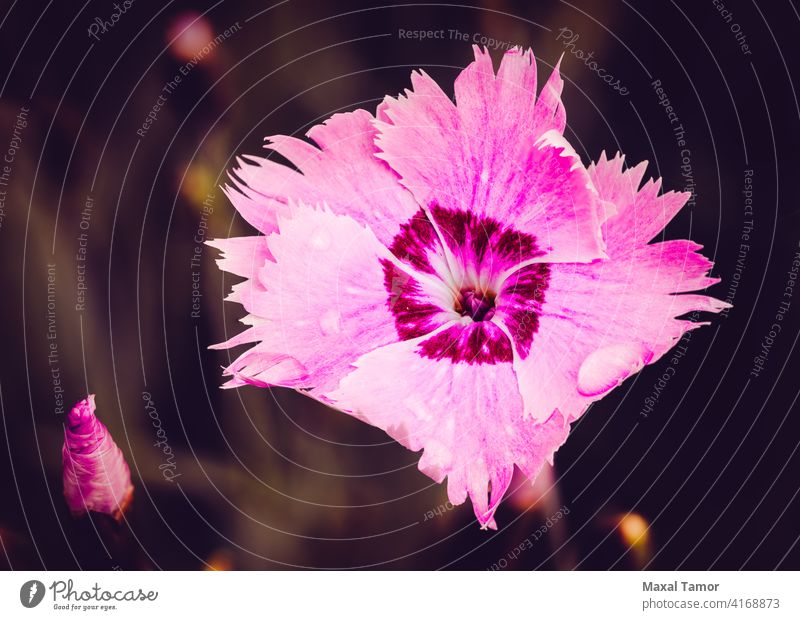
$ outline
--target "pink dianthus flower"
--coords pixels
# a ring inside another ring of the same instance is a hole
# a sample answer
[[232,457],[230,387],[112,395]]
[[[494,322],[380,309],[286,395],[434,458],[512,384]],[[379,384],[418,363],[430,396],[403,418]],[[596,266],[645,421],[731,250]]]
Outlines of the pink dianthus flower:
[[563,83],[557,66],[537,96],[533,53],[516,49],[506,53],[496,74],[488,52],[475,48],[475,60],[456,78],[454,103],[424,71],[411,73],[412,88],[397,98],[387,97],[374,116],[365,110],[335,115],[306,134],[315,144],[287,136],[269,137],[268,147],[291,161],[298,170],[258,157],[241,158],[225,194],[260,235],[211,241],[222,253],[220,268],[244,278],[227,298],[245,306],[247,329],[216,348],[253,344],[227,368],[227,387],[246,385],[293,387],[383,430],[413,451],[423,450],[418,468],[438,483],[447,478],[449,501],[459,505],[469,497],[481,526],[496,528],[494,513],[510,482],[515,464],[532,480],[567,437],[570,426],[588,407],[645,365],[654,363],[688,331],[706,323],[677,318],[696,311],[718,312],[727,305],[703,294],[687,294],[718,282],[707,275],[713,264],[697,252],[702,246],[686,240],[650,243],[689,199],[689,193],[659,193],[660,181],[642,182],[646,163],[625,169],[621,155],[585,166],[563,135],[567,119],[560,99]]

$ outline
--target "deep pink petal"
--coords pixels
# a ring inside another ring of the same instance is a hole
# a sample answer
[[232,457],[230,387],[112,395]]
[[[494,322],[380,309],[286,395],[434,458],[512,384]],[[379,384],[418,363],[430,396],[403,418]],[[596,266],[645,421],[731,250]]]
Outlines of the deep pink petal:
[[120,449],[116,445],[107,429],[95,416],[95,398],[93,394],[77,403],[68,414],[65,423],[65,439],[62,451],[64,495],[71,512],[77,516],[90,511],[103,513],[120,520],[132,499],[133,487],[131,483],[129,468]]
[[511,364],[480,365],[458,364],[421,357],[417,351],[423,338],[393,344],[364,355],[355,364],[356,370],[344,378],[337,390],[330,395],[334,405],[383,430],[412,451],[424,449],[418,468],[439,483],[447,476],[449,500],[454,504],[460,504],[469,496],[480,525],[496,529],[494,513],[508,486],[515,463],[531,479],[566,439],[568,429],[559,414],[539,426],[523,415],[522,401]]
[[584,262],[605,256],[600,226],[606,215],[585,169],[572,148],[563,138],[563,110],[557,102],[561,79],[550,80],[537,104],[535,64],[531,53],[512,49],[505,57],[496,77],[488,53],[475,47],[475,61],[464,70],[455,82],[456,104],[424,73],[412,73],[413,89],[397,99],[387,98],[379,115],[387,121],[376,120],[379,132],[376,142],[382,152],[378,155],[387,161],[424,208],[431,209],[436,205],[446,209],[468,211],[514,225],[519,230],[536,236],[539,247],[546,251],[543,260]]

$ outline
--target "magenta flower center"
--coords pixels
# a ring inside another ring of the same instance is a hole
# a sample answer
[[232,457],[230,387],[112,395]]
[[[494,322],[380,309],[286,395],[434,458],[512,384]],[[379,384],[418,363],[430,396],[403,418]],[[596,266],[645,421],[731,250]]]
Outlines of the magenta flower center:
[[491,291],[471,290],[461,290],[461,294],[455,309],[463,316],[469,316],[474,321],[478,322],[491,320],[495,313],[495,301],[496,295]]
[[397,333],[404,340],[431,335],[420,342],[418,353],[424,357],[471,364],[509,362],[513,360],[512,341],[521,355],[527,356],[538,325],[538,317],[549,277],[548,264],[533,261],[543,254],[532,235],[522,233],[491,218],[469,212],[446,209],[435,205],[427,212],[421,210],[402,226],[390,247],[396,261],[383,261],[385,284],[388,294],[388,305],[394,316]]

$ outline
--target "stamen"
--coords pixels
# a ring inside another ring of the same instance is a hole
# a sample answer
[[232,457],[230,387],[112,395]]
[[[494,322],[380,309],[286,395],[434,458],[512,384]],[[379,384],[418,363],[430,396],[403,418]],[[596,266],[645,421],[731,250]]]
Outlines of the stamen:
[[456,301],[455,310],[463,316],[470,316],[475,322],[488,321],[495,315],[495,302],[496,294],[492,291],[468,290],[461,290],[460,299]]

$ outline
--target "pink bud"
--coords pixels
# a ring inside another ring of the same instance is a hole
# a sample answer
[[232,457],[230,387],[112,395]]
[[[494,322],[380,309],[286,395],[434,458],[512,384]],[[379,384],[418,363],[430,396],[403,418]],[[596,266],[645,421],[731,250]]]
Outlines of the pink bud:
[[119,521],[132,500],[133,488],[130,477],[130,471],[122,453],[103,424],[96,418],[94,397],[93,393],[77,403],[68,414],[65,423],[65,440],[62,452],[64,493],[68,506],[75,517],[91,511],[107,514]]

